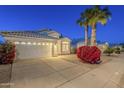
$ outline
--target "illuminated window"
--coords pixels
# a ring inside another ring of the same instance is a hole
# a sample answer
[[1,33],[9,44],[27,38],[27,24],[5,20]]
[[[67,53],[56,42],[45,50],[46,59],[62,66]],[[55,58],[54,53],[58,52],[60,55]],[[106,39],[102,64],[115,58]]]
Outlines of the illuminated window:
[[62,51],[68,51],[69,49],[69,45],[67,44],[62,44]]
[[69,42],[65,41],[63,42],[62,43],[62,51],[68,51],[69,49]]

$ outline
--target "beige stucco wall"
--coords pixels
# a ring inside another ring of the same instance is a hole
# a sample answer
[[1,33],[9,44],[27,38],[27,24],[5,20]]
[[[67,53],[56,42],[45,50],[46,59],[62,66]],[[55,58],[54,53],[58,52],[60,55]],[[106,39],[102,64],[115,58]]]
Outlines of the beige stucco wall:
[[58,40],[57,43],[57,49],[58,55],[61,55],[61,40]]

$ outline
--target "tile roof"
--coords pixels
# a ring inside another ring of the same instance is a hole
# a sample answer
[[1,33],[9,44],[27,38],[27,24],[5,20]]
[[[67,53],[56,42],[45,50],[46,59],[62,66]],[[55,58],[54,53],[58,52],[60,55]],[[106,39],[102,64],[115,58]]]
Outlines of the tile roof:
[[0,33],[1,35],[5,36],[18,37],[29,37],[40,38],[53,39],[57,39],[57,38],[43,34],[41,34],[37,31],[3,31],[1,32]]

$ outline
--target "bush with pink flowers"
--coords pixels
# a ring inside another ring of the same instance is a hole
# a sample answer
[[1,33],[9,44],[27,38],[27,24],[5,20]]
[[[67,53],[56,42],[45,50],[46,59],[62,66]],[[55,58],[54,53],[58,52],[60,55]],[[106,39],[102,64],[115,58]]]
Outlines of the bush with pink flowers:
[[77,57],[80,58],[80,59],[85,61],[86,62],[94,64],[102,62],[100,60],[101,53],[100,49],[95,46],[82,46],[78,48],[77,51]]
[[13,62],[15,57],[15,45],[8,41],[4,42],[6,43],[0,45],[0,64],[9,64]]

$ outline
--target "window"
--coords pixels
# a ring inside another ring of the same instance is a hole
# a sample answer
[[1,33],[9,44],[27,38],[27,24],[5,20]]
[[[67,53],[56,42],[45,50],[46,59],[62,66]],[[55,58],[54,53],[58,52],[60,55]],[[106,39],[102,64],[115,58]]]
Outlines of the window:
[[69,49],[69,45],[67,44],[62,44],[62,51],[68,51]]

